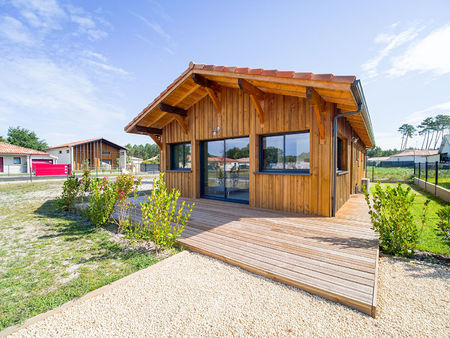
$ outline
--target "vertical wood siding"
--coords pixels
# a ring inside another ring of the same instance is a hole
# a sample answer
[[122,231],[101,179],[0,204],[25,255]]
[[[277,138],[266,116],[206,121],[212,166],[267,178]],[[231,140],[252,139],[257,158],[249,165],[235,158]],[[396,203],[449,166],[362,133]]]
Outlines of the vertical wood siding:
[[[332,166],[332,119],[335,107],[330,103],[326,103],[326,111],[322,115],[322,121],[325,132],[325,140],[321,142],[316,118],[311,105],[303,98],[271,94],[266,95],[263,107],[265,114],[265,125],[261,127],[260,122],[249,96],[238,89],[222,88],[221,99],[222,113],[218,114],[210,98],[206,96],[189,109],[187,119],[189,134],[185,133],[178,122],[174,120],[163,128],[161,163],[161,170],[165,172],[166,181],[169,188],[178,188],[185,197],[200,197],[200,172],[199,145],[200,141],[245,136],[249,136],[250,150],[250,174],[249,181],[250,191],[249,204],[254,207],[276,209],[305,214],[331,216],[333,171]],[[310,131],[310,175],[298,175],[257,173],[259,169],[259,135],[297,131]],[[170,143],[191,141],[192,157],[192,172],[180,172],[170,171]],[[339,207],[350,197],[350,174],[338,178]],[[350,165],[352,152],[351,129],[345,119],[341,119],[338,130],[349,138],[348,147],[348,162]],[[212,131],[219,126],[220,130],[215,136]],[[354,179],[355,183],[360,178],[359,173]]]

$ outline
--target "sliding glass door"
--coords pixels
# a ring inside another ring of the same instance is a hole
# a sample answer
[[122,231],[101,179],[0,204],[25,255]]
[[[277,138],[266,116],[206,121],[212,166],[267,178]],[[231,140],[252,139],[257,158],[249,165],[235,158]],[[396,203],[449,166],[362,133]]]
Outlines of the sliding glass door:
[[204,141],[201,148],[202,150],[202,196],[212,198],[237,202],[248,203],[249,199],[249,141],[248,137],[210,141]]

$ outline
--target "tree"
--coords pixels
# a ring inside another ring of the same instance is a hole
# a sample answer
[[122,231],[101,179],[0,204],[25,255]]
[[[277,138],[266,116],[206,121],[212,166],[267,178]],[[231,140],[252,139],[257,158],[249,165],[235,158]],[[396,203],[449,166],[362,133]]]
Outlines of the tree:
[[152,158],[159,155],[159,147],[155,144],[150,144],[148,143],[144,145],[135,145],[127,144],[126,147],[128,150],[128,155],[130,156],[137,157],[141,158],[145,160]]
[[7,142],[11,144],[28,148],[34,149],[40,151],[45,151],[48,147],[47,143],[43,140],[39,139],[34,132],[20,127],[12,128],[14,127],[9,127],[7,135]]
[[1,136],[0,137],[0,142],[6,142],[6,139]]
[[404,123],[398,130],[402,135],[401,150],[405,150],[407,146],[408,137],[409,138],[410,138],[415,134],[416,130],[414,126]]

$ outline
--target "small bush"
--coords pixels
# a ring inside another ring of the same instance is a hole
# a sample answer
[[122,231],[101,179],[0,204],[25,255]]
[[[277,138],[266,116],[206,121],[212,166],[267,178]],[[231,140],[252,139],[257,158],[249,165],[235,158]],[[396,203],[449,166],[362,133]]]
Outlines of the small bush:
[[97,226],[102,226],[108,223],[112,214],[113,214],[116,203],[118,196],[117,190],[114,182],[110,182],[105,176],[103,179],[92,179],[90,185],[90,190],[89,203],[88,207],[86,211],[87,216],[91,223]]
[[438,224],[437,222],[438,230],[438,235],[441,236],[444,242],[447,246],[450,246],[450,206],[446,206],[442,208],[436,213],[439,219]]
[[[185,205],[184,200],[177,209],[177,204],[180,192],[174,189],[169,193],[163,179],[164,175],[162,172],[159,177],[154,183],[152,191],[147,202],[141,203],[142,213],[142,223],[134,224],[126,227],[127,237],[133,240],[148,240],[154,242],[157,252],[162,248],[172,248],[183,231],[189,220],[194,204],[190,205]],[[183,211],[186,206],[188,211]]]
[[82,185],[80,181],[75,175],[74,173],[71,173],[63,184],[63,190],[61,196],[57,199],[57,203],[58,209],[62,211],[66,211],[73,210],[75,203],[77,199],[81,193],[81,189]]
[[[374,230],[380,235],[380,246],[385,253],[400,256],[409,256],[413,255],[418,241],[419,231],[416,222],[412,213],[412,208],[415,197],[415,194],[411,192],[411,188],[402,188],[400,183],[394,188],[387,186],[384,191],[381,186],[378,182],[375,186],[375,190],[371,202],[369,193],[365,190],[365,196]],[[423,226],[428,218],[426,214],[429,200],[425,202],[425,204],[420,220]]]
[[[136,206],[137,192],[138,188],[141,184],[142,177],[137,179],[131,174],[122,174],[117,177],[116,183],[116,187],[118,195],[117,206],[118,215],[117,217],[118,233],[125,227],[131,225],[132,221],[129,212],[131,206],[136,213]],[[134,202],[130,201],[129,195],[133,193],[133,201]]]

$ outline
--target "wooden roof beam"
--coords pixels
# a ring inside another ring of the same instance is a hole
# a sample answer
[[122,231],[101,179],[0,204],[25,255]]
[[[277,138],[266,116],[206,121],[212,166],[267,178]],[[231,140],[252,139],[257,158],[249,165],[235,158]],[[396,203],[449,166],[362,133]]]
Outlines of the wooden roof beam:
[[306,90],[306,97],[309,102],[313,105],[313,107],[318,125],[321,143],[325,142],[325,133],[324,128],[321,117],[321,111],[325,111],[325,102],[313,87],[307,87]]
[[164,103],[160,103],[159,106],[160,110],[167,113],[172,114],[174,114],[185,117],[187,116],[187,111],[178,107],[169,105]]
[[245,93],[249,95],[252,102],[258,115],[262,129],[264,126],[265,118],[265,114],[263,109],[262,106],[264,101],[265,95],[265,93],[261,90],[246,80],[239,77],[238,82],[239,88]]
[[153,135],[162,135],[162,129],[154,128],[143,126],[136,125],[134,128],[135,131],[139,133],[141,133]]
[[197,74],[193,73],[195,74],[192,74],[192,78],[195,83],[205,88],[216,109],[219,114],[221,113],[221,104],[220,99],[218,94],[221,90],[221,87],[215,82],[208,79],[201,75]]

